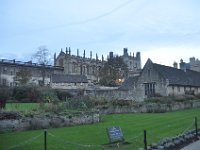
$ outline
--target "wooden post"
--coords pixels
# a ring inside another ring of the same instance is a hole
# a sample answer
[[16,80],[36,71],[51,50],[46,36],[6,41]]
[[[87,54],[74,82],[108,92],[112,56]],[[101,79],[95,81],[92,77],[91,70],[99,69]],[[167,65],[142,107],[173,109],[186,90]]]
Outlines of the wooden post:
[[44,150],[47,150],[47,130],[44,130]]
[[147,150],[147,138],[146,134],[147,134],[146,130],[144,130],[144,149]]
[[198,138],[198,128],[197,121],[197,117],[195,117],[195,126],[196,134],[196,138]]

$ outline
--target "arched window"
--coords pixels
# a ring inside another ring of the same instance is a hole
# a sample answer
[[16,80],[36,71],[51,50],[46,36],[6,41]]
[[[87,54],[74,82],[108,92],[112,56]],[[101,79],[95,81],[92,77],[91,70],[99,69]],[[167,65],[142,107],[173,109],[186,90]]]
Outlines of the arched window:
[[60,59],[59,62],[59,66],[63,67],[64,66],[63,61],[63,59]]

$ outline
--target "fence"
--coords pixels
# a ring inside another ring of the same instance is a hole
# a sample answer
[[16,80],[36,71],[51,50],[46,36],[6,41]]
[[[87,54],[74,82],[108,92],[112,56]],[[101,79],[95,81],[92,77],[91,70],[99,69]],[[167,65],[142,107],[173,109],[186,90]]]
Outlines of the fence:
[[[125,140],[133,143],[135,144],[131,145],[131,149],[137,149],[138,147],[135,145],[144,145],[144,148],[139,148],[141,150],[153,150],[158,149],[156,150],[167,149],[183,146],[184,143],[187,144],[195,139],[197,139],[199,134],[197,116],[196,118],[195,116],[194,121],[185,127],[183,131],[178,134],[177,136],[169,138],[164,138],[163,140],[163,136],[159,136],[159,134],[154,132],[145,130],[137,135],[128,138]],[[112,147],[121,147],[126,146],[121,144],[123,143],[115,143],[111,145],[107,144],[82,144],[78,142],[69,141],[65,139],[61,136],[50,131],[44,130],[44,131],[20,143],[2,149],[5,150],[9,150],[26,149],[25,146],[32,143],[37,144],[37,140],[42,141],[43,145],[39,145],[40,149],[48,150],[53,149],[67,149],[72,150],[70,149],[87,150],[93,150],[91,149],[99,150],[97,149],[102,150],[109,149],[110,145]],[[57,145],[52,144],[52,141],[58,143],[59,147],[55,146]],[[154,140],[158,142],[156,143],[152,143],[151,139],[156,139]]]
[[[163,140],[158,142],[159,143],[154,143],[149,146],[148,147],[147,140],[147,132],[148,131],[144,130],[144,148],[139,149],[142,150],[152,150],[156,149],[156,150],[173,149],[179,149],[185,145],[186,145],[198,139],[198,128],[197,117],[195,117],[194,122],[189,126],[180,134],[175,137],[170,138],[166,139]],[[195,128],[194,130],[188,130],[192,127],[196,127]],[[150,132],[149,136],[153,136],[155,135]]]

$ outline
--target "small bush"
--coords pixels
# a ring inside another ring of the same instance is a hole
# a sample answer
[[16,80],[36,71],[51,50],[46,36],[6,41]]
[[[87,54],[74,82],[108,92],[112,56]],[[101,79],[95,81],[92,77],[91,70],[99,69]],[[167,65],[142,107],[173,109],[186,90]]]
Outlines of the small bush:
[[57,103],[59,100],[55,90],[48,88],[44,88],[43,90],[42,88],[41,98],[43,102],[53,103]]
[[111,103],[113,106],[132,106],[134,102],[135,101],[129,100],[112,100]]
[[59,100],[64,101],[68,98],[72,98],[72,94],[69,93],[69,92],[61,90],[56,90],[56,93]]
[[69,109],[83,110],[87,110],[94,107],[95,106],[95,102],[90,99],[89,97],[85,96],[83,97],[77,97],[71,98],[66,100],[66,108]]
[[26,86],[21,86],[19,87],[15,87],[13,90],[13,96],[12,94],[13,99],[18,101],[19,102],[37,102],[41,100],[41,93],[42,89],[41,91],[38,87]]
[[0,108],[5,108],[6,104],[6,102],[10,97],[12,90],[10,88],[0,87]]

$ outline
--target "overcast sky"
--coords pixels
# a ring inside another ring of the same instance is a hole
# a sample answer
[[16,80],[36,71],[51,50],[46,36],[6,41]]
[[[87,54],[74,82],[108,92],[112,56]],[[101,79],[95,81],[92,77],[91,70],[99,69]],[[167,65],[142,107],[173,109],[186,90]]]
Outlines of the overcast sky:
[[61,48],[71,47],[72,54],[76,54],[76,50],[78,47],[80,56],[86,49],[86,55],[89,57],[91,50],[94,58],[97,52],[100,59],[102,54],[106,57],[110,50],[119,55],[123,54],[123,48],[128,48],[129,53],[140,51],[142,59],[142,66],[149,57],[154,62],[172,66],[174,61],[179,62],[181,58],[188,63],[190,57],[200,58],[200,0],[0,0],[0,58],[13,59],[24,61],[30,60],[33,53],[36,52],[38,47],[44,45],[49,49],[52,54],[59,53]]

